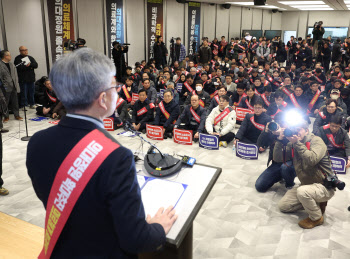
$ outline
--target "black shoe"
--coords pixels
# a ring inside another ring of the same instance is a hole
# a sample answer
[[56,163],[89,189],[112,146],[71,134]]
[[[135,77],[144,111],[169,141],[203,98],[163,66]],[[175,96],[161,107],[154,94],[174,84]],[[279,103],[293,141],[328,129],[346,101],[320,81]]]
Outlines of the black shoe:
[[170,140],[173,136],[172,133],[169,132],[168,134],[168,138],[170,138]]
[[163,135],[163,139],[167,139],[168,138],[167,133],[164,133]]
[[199,142],[199,138],[194,138],[193,141],[195,143]]
[[0,133],[8,133],[10,131],[8,129],[4,129],[4,128],[0,130]]

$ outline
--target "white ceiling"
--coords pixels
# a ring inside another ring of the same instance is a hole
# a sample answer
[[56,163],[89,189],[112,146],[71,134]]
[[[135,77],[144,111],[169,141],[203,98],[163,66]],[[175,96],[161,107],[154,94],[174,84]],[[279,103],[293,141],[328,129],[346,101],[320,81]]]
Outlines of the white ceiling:
[[[243,5],[238,3],[236,6],[241,6],[258,8],[269,9],[278,9],[282,11],[284,10],[291,11],[300,11],[301,5],[298,5],[297,9],[291,6],[295,6],[295,3],[289,5],[278,3],[281,2],[298,2],[303,3],[306,9],[314,9],[318,7],[320,5],[311,3],[314,2],[321,2],[319,1],[313,0],[309,0],[306,2],[311,2],[306,5],[305,4],[306,1],[298,0],[266,0],[267,7],[266,5],[265,7],[250,5]],[[326,5],[330,8],[334,10],[350,10],[350,1],[344,0],[322,0],[320,1],[324,2],[323,6]],[[209,3],[222,4],[229,3],[234,4],[234,2],[254,2],[254,0],[194,0],[198,2]],[[273,6],[272,8],[268,6]]]

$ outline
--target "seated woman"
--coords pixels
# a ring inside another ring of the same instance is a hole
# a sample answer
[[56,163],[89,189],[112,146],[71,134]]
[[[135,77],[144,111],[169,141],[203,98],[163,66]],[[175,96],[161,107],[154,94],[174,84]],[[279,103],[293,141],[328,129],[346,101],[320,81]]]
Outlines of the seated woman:
[[336,115],[332,115],[329,124],[320,127],[318,132],[318,136],[321,137],[327,146],[327,149],[330,156],[334,156],[343,158],[347,159],[347,168],[350,167],[350,139],[345,129],[341,127],[343,120],[342,116]]
[[259,102],[263,103],[263,102],[260,96],[258,96],[255,92],[255,86],[253,85],[248,85],[246,88],[246,92],[247,96],[242,98],[241,103],[240,101],[239,107],[249,109],[252,111],[254,111],[254,107],[255,103]]
[[345,128],[345,119],[343,116],[343,112],[342,108],[339,107],[338,104],[337,100],[333,99],[329,99],[326,101],[326,105],[321,107],[319,111],[319,114],[317,114],[316,119],[313,126],[313,132],[315,135],[319,135],[319,128],[322,126],[329,124],[331,117],[335,115],[341,117],[342,119],[342,127]]

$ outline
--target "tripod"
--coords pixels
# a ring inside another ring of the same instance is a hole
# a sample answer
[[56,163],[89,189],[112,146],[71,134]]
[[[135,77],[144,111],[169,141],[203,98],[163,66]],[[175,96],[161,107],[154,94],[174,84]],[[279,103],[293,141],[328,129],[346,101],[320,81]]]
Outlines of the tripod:
[[32,136],[28,136],[28,130],[27,123],[26,110],[24,105],[23,109],[24,113],[24,117],[26,130],[26,136],[21,138],[22,141],[29,141],[31,137]]

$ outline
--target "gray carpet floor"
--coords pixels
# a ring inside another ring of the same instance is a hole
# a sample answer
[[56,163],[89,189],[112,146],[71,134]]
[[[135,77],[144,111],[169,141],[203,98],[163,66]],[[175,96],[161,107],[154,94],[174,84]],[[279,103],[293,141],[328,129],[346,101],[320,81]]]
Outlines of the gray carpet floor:
[[[179,145],[168,139],[163,141],[153,141],[164,153],[194,156],[199,163],[223,168],[221,175],[199,213],[194,223],[194,241],[193,248],[194,258],[259,258],[263,259],[314,258],[329,258],[346,259],[350,258],[350,213],[347,208],[350,204],[350,180],[349,175],[340,175],[340,179],[346,182],[347,186],[344,191],[338,191],[328,204],[323,225],[311,230],[303,230],[296,224],[302,219],[308,216],[305,211],[289,214],[280,213],[276,205],[286,191],[285,187],[279,183],[275,184],[267,193],[259,193],[255,190],[254,185],[257,178],[266,167],[267,153],[259,155],[259,159],[255,161],[247,161],[236,157],[232,150],[232,144],[227,148],[221,148],[217,151],[209,151],[198,147],[198,143],[188,147]],[[18,138],[24,136],[25,124],[14,120],[12,115],[9,122],[4,125],[11,131],[2,135],[4,152],[3,165],[3,172],[4,185],[10,192],[9,196],[0,197],[0,211],[39,226],[44,227],[45,212],[41,203],[36,196],[27,173],[25,164],[27,143]],[[140,150],[140,139],[117,136],[119,130],[112,133],[123,145],[133,150]],[[28,121],[29,136],[38,131],[53,126],[48,120],[38,122],[34,121]],[[28,110],[28,118],[36,118],[34,110]],[[143,148],[145,153],[149,147],[146,143]]]

